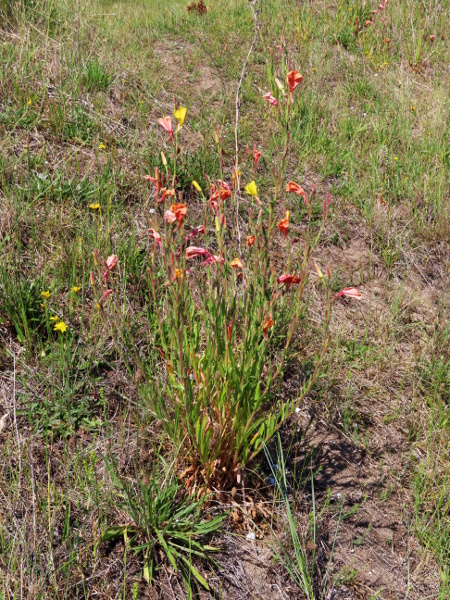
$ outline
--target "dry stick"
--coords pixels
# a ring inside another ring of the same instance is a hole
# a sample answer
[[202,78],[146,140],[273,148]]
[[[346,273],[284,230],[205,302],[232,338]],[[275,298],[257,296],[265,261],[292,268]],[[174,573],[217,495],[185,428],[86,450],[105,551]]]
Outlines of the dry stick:
[[17,423],[16,410],[16,363],[15,354],[13,354],[13,409],[14,425],[17,443],[18,452],[19,474],[19,490],[21,486],[21,476],[22,468],[21,457],[20,440]]
[[238,172],[238,154],[239,150],[238,133],[239,110],[240,98],[240,90],[245,77],[250,57],[256,42],[259,29],[256,12],[254,6],[258,0],[254,0],[248,4],[252,12],[254,23],[254,35],[245,60],[242,69],[236,92],[235,109],[235,166],[236,196],[236,223],[239,247],[239,252],[241,249],[241,236],[239,226],[239,205],[240,183]]

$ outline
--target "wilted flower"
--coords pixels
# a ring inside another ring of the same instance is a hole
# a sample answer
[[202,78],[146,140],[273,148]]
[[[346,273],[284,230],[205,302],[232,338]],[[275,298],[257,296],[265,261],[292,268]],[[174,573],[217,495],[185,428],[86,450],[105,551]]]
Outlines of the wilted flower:
[[257,193],[257,187],[255,181],[251,181],[250,183],[245,186],[244,191],[251,196],[256,198],[258,194]]
[[201,225],[192,230],[190,234],[186,237],[186,241],[191,239],[195,236],[199,234],[205,234],[206,232],[205,226]]
[[362,298],[362,294],[357,288],[353,287],[348,287],[335,294],[334,298],[336,299],[341,297],[343,296],[359,300]]
[[54,331],[59,331],[62,333],[63,333],[67,330],[67,326],[64,321],[59,321],[59,322],[55,324]]
[[286,215],[285,219],[282,219],[277,225],[278,229],[280,230],[284,237],[286,237],[289,226],[289,211],[286,211]]
[[174,110],[174,115],[178,122],[180,128],[183,126],[187,112],[187,108],[180,106],[179,108]]
[[247,236],[246,241],[247,247],[250,247],[254,245],[256,241],[256,237],[253,235],[249,235],[251,236]]
[[293,94],[294,90],[298,87],[303,80],[303,76],[295,70],[293,70],[288,72],[287,77],[287,81],[289,89],[289,96],[290,102],[293,102]]
[[191,246],[186,249],[185,253],[186,259],[189,259],[194,258],[200,256],[209,256],[210,254],[208,250],[204,248],[200,247]]
[[201,263],[203,264],[201,265],[206,265],[218,263],[224,264],[224,262],[225,262],[223,257],[219,255],[209,255],[207,259]]
[[299,284],[301,281],[301,277],[296,276],[292,274],[284,274],[277,278],[277,283],[286,285],[287,290],[293,284]]
[[242,269],[242,261],[238,258],[236,258],[230,262],[230,267],[234,269]]
[[278,104],[278,102],[274,96],[269,92],[265,94],[264,93],[263,98],[273,106],[277,106]]
[[112,289],[108,289],[106,290],[105,290],[100,299],[98,303],[99,308],[102,304],[103,304],[104,300],[108,298],[111,293],[113,293],[113,291]]
[[430,35],[430,41],[433,42],[436,40],[436,35]]
[[47,291],[43,291],[41,292],[41,296],[45,299],[49,299],[50,295],[50,291],[48,289]]
[[172,127],[171,118],[170,116],[165,116],[163,117],[158,119],[158,123],[169,133],[171,139],[172,137],[173,139],[173,131]]

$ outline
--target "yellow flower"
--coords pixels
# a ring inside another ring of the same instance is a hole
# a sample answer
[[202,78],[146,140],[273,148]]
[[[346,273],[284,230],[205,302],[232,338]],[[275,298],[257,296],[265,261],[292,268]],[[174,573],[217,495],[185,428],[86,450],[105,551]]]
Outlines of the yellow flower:
[[27,104],[29,107],[32,103],[32,100],[30,99],[28,99]]
[[179,124],[179,127],[182,127],[185,121],[185,119],[187,112],[187,108],[180,106],[178,110],[174,110],[174,115],[177,120]]
[[50,317],[50,321],[59,321],[59,317],[55,315],[51,316]]
[[100,143],[99,148],[99,149],[104,150],[106,149],[106,145],[104,143]]
[[415,111],[415,106],[411,106],[411,111]]
[[81,290],[81,286],[74,286],[73,285],[72,290],[73,293],[77,293]]
[[98,203],[93,203],[89,205],[89,208],[93,210],[98,210],[100,208],[100,204]]
[[398,161],[398,157],[396,155],[394,158],[395,161]]
[[101,308],[99,303],[96,303],[96,309],[100,310],[99,309]]
[[202,190],[199,184],[194,180],[193,179],[192,184],[199,193],[202,193]]
[[49,299],[50,295],[50,291],[48,289],[47,291],[43,291],[41,292],[41,296],[45,299]]
[[57,323],[54,328],[54,331],[59,331],[62,333],[64,333],[67,329],[67,325],[63,322],[65,321],[61,321]]
[[248,194],[254,197],[257,197],[257,187],[255,181],[251,181],[246,187],[245,185],[244,191]]

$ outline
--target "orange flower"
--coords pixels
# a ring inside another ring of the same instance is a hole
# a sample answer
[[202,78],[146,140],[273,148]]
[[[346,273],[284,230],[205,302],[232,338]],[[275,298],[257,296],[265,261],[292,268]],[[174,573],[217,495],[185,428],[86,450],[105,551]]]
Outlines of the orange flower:
[[298,87],[303,80],[303,76],[295,70],[293,70],[287,73],[287,81],[289,89],[289,94],[290,102],[293,102],[293,94],[294,90]]
[[256,241],[256,237],[253,235],[249,235],[251,236],[247,236],[246,241],[247,247],[250,247],[254,245]]
[[268,340],[267,331],[274,326],[274,322],[270,316],[266,318],[264,322],[262,323],[263,333],[264,338],[266,341]]
[[234,269],[242,269],[242,261],[238,258],[236,258],[230,262],[230,267]]
[[307,196],[305,192],[301,186],[294,182],[293,181],[289,181],[286,187],[286,192],[291,192],[296,194],[302,196],[304,202],[305,204],[308,200]]
[[289,211],[286,211],[286,217],[277,224],[278,229],[280,230],[284,237],[286,237],[289,226]]
[[188,204],[185,203],[181,204],[174,204],[171,206],[171,210],[175,216],[177,221],[180,225],[182,224],[187,213],[187,205]]
[[175,280],[179,278],[183,278],[183,271],[181,269],[177,268],[176,268],[174,272],[172,280]]

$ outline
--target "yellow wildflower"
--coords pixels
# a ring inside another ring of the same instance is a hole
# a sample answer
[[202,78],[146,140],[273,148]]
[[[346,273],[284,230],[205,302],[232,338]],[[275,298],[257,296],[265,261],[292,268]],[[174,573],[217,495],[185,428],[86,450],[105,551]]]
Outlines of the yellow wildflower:
[[100,208],[100,204],[98,203],[93,203],[89,205],[89,208],[93,210],[98,210]]
[[257,187],[255,181],[251,181],[246,187],[245,185],[244,191],[248,194],[254,197],[257,197]]
[[54,328],[54,331],[59,331],[62,333],[64,333],[67,329],[67,325],[63,322],[65,321],[61,321],[57,323]]
[[72,290],[73,293],[77,293],[81,290],[81,286],[74,286],[73,285]]
[[397,161],[398,161],[398,157],[396,156],[394,156],[394,160]]
[[183,126],[187,112],[187,108],[181,106],[176,110],[174,110],[174,115],[178,122],[180,128]]
[[58,316],[54,315],[52,316],[50,316],[50,321],[58,321],[60,320]]
[[27,105],[28,106],[30,106],[32,103],[31,97],[29,100],[28,98]]
[[199,184],[194,180],[193,179],[192,184],[199,193],[202,193],[202,190]]
[[106,149],[106,145],[104,143],[100,143],[99,148],[99,149],[104,150]]
[[48,289],[47,291],[43,291],[41,292],[41,296],[45,299],[49,299],[50,295],[50,291]]

